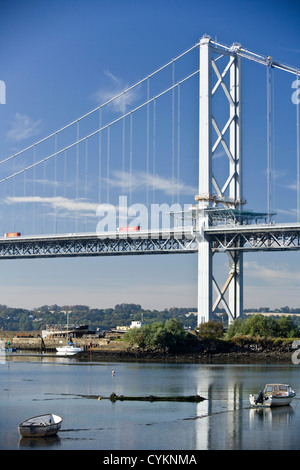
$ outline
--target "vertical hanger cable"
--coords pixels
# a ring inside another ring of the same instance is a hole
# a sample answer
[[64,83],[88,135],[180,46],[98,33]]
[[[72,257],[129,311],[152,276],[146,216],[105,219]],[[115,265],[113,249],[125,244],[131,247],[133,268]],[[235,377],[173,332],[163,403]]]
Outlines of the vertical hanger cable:
[[[299,126],[299,95],[297,96],[296,105],[296,122],[297,142],[297,221],[299,224],[300,220],[300,136],[299,131],[300,133]],[[299,86],[299,76],[297,72],[297,86]]]
[[272,128],[271,115],[271,76],[270,66],[267,67],[267,207],[268,219],[270,223],[271,209],[271,185],[272,177],[271,173],[272,159],[272,131],[271,126]]

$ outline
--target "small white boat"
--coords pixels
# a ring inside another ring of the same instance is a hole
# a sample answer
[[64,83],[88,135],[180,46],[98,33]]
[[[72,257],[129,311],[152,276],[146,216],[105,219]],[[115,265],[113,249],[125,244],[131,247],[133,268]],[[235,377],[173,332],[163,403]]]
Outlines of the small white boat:
[[60,346],[56,347],[57,354],[60,355],[66,356],[67,355],[74,355],[85,350],[84,349],[83,347],[80,347],[73,343],[69,341],[69,312],[67,312],[67,336],[66,334],[67,340],[67,344],[63,346]]
[[74,344],[67,344],[67,345],[59,347],[56,347],[57,354],[60,355],[74,355],[80,352],[84,351],[84,348],[77,346]]
[[18,429],[20,434],[24,437],[39,437],[52,436],[56,434],[59,430],[61,426],[62,420],[60,416],[50,413],[48,414],[42,415],[30,418],[19,424]]
[[264,389],[260,391],[258,395],[250,394],[249,398],[251,406],[261,407],[259,406],[268,407],[282,406],[289,405],[293,399],[297,395],[292,389],[290,385],[284,384],[277,384],[267,384]]

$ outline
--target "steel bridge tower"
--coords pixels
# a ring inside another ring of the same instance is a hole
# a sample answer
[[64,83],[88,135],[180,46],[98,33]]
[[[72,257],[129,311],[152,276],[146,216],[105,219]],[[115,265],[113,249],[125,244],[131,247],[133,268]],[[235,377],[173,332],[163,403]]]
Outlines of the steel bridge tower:
[[[228,251],[229,271],[228,277],[223,287],[219,286],[213,274],[213,249],[210,239],[205,234],[205,230],[209,225],[209,212],[214,208],[231,208],[240,210],[243,204],[242,193],[242,155],[241,114],[241,57],[236,53],[240,46],[235,44],[228,50],[220,49],[213,43],[209,37],[203,37],[200,41],[199,127],[199,194],[194,198],[198,201],[197,210],[198,258],[198,324],[212,320],[212,313],[221,300],[228,315],[229,322],[242,315],[243,309],[243,254],[239,251]],[[213,158],[220,145],[228,160],[226,175],[222,175],[226,183],[220,183],[213,171]],[[225,124],[218,122],[217,113],[214,104],[218,90],[224,93],[226,106],[228,111]],[[216,291],[217,297],[213,304],[213,287]],[[226,293],[228,300],[224,299]]]

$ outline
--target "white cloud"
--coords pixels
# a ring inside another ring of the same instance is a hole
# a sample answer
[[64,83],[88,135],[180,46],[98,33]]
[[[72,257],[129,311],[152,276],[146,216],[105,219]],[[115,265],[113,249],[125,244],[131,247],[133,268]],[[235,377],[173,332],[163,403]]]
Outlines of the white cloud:
[[29,116],[20,113],[16,113],[15,116],[14,121],[11,122],[11,127],[7,134],[7,138],[10,140],[19,141],[27,139],[39,133],[42,120],[33,121]]
[[262,280],[266,284],[271,284],[274,286],[280,286],[288,284],[289,285],[299,285],[300,281],[300,271],[296,271],[292,270],[290,264],[286,263],[271,263],[267,265],[262,264],[256,261],[250,261],[244,262],[245,275],[249,278],[252,278],[258,281],[260,285]]
[[[300,272],[296,259],[296,265],[287,261],[282,262],[278,261],[266,262],[264,256],[261,254],[262,261],[244,261],[244,308],[257,308],[266,306],[272,309],[287,305],[291,307],[299,307],[300,303],[300,295],[299,291],[300,279]],[[295,252],[288,254],[294,259],[296,255]],[[271,256],[268,253],[267,257]]]
[[79,200],[69,199],[61,196],[53,197],[27,196],[22,197],[6,197],[5,202],[9,204],[14,203],[38,203],[50,206],[54,210],[64,210],[69,213],[79,212],[84,213],[85,216],[91,216],[95,217],[98,204],[90,202],[83,200]]
[[118,187],[128,191],[130,188],[134,191],[143,190],[147,187],[152,190],[160,190],[169,195],[176,194],[178,190],[180,194],[192,195],[193,197],[197,192],[197,188],[180,182],[174,181],[174,184],[171,178],[167,178],[157,175],[149,174],[143,171],[138,171],[131,174],[125,171],[115,171],[111,174],[113,175],[109,180],[109,185],[112,187]]
[[281,46],[280,48],[279,46],[280,49],[285,51],[290,52],[297,54],[299,54],[300,53],[300,49],[298,48],[292,48],[292,47],[290,48]]
[[293,208],[289,208],[291,209],[276,209],[276,213],[284,215],[291,216],[294,218],[297,216],[297,209]]
[[[103,104],[108,101],[117,96],[110,104],[113,110],[125,114],[127,108],[135,102],[139,98],[140,94],[140,88],[141,87],[137,86],[130,90],[123,94],[122,92],[130,87],[121,79],[115,76],[109,71],[104,71],[105,75],[109,78],[110,82],[106,88],[101,88],[100,90],[93,94],[93,99],[95,99],[98,104]],[[123,95],[118,96],[121,92]]]
[[224,151],[226,150],[221,149],[219,150],[218,151],[213,153],[213,159],[220,158],[227,156],[226,152]]

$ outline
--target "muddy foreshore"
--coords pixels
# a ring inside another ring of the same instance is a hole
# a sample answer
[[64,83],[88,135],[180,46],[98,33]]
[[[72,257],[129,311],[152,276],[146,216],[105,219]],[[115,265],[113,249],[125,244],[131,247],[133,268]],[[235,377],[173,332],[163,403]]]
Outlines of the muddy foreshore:
[[[297,353],[291,344],[280,343],[276,346],[270,341],[240,345],[235,344],[224,341],[213,341],[208,340],[200,342],[198,347],[190,351],[172,352],[168,350],[148,349],[144,349],[137,347],[130,347],[122,341],[108,341],[103,339],[93,340],[92,344],[90,339],[81,339],[77,341],[78,345],[84,347],[84,352],[80,353],[75,357],[79,360],[102,361],[152,362],[179,363],[239,363],[250,364],[254,363],[267,364],[293,364],[292,355]],[[42,343],[39,335],[11,332],[1,332],[0,339],[9,347],[16,348],[17,351],[38,351],[46,353],[55,353],[57,344],[57,340],[46,340]],[[299,362],[300,360],[300,348],[299,350]]]
[[167,351],[151,350],[144,350],[136,348],[129,349],[111,350],[93,350],[80,353],[77,358],[81,360],[122,362],[149,362],[172,363],[203,363],[230,364],[234,363],[247,364],[259,363],[257,364],[292,364],[292,355],[294,351],[288,348],[283,349],[279,348],[276,350],[239,350],[223,352],[215,351],[207,352],[177,353],[172,353]]

